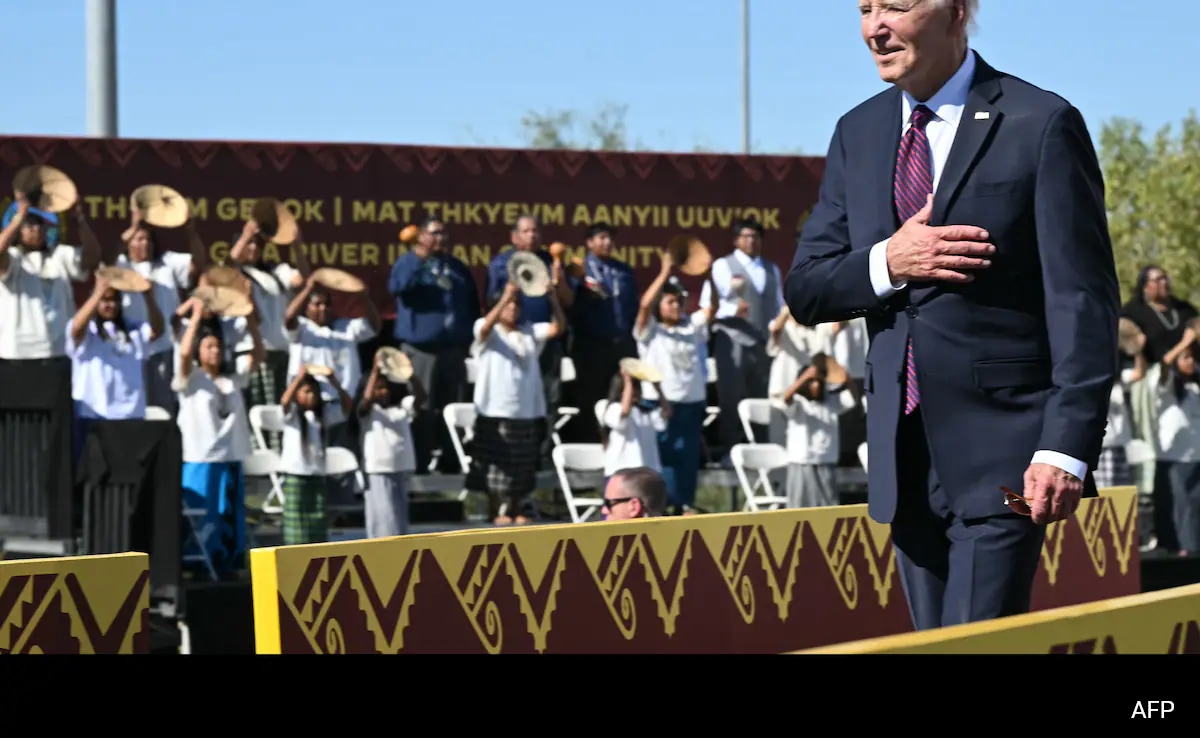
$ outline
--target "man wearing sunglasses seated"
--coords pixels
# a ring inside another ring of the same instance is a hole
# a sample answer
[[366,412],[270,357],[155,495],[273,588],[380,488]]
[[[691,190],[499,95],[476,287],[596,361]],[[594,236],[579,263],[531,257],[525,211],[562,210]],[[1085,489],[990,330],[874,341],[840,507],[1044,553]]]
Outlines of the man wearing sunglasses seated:
[[661,474],[647,467],[636,467],[617,471],[610,478],[604,492],[604,510],[607,520],[628,520],[649,517],[659,517],[664,515],[667,501],[667,490],[666,483]]

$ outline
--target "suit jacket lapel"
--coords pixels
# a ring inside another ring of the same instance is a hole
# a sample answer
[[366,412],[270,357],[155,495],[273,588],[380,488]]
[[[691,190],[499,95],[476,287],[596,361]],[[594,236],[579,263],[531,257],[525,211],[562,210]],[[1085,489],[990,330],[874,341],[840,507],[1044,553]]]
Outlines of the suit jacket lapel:
[[899,88],[893,88],[892,94],[884,98],[883,110],[878,114],[879,127],[866,143],[872,148],[869,155],[877,175],[871,178],[871,194],[876,214],[876,221],[882,225],[878,240],[890,237],[899,225],[894,202],[894,179],[902,126],[902,96]]
[[975,75],[950,153],[935,193],[932,217],[932,224],[937,225],[945,224],[946,213],[998,124],[1002,114],[993,104],[1001,92],[997,73],[977,55]]

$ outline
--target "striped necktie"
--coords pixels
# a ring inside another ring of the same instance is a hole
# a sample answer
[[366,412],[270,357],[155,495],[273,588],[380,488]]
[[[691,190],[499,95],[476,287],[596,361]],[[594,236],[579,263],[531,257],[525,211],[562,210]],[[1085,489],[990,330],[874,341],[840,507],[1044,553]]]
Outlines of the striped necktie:
[[[928,196],[933,190],[932,157],[929,142],[925,128],[933,116],[932,110],[920,104],[912,112],[911,125],[900,143],[894,179],[894,197],[897,214],[901,223],[908,220],[924,206]],[[904,413],[911,414],[920,403],[919,390],[910,329],[906,352],[905,373],[905,390]]]

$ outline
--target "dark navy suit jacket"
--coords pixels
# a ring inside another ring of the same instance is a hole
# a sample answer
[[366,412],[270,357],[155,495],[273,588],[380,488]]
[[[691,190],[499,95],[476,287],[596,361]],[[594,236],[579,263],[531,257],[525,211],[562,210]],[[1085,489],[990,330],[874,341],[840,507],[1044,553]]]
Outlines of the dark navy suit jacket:
[[901,410],[906,339],[912,335],[923,420],[933,465],[955,516],[977,518],[1006,513],[1000,484],[1021,493],[1024,473],[1037,450],[1056,451],[1088,464],[1085,497],[1097,494],[1091,472],[1100,456],[1111,388],[1116,377],[1119,294],[1106,218],[1103,179],[1092,142],[1080,112],[1058,96],[991,68],[977,55],[975,76],[934,200],[931,225],[970,225],[985,228],[996,248],[990,268],[975,271],[973,283],[918,282],[882,301],[876,296],[869,274],[869,249],[900,228],[891,193],[902,124],[902,91],[894,87],[859,105],[840,119],[831,141],[818,203],[803,228],[784,292],[793,316],[804,325],[866,317],[871,342],[864,376],[868,423],[870,515],[882,524],[893,521],[897,497],[896,433]]

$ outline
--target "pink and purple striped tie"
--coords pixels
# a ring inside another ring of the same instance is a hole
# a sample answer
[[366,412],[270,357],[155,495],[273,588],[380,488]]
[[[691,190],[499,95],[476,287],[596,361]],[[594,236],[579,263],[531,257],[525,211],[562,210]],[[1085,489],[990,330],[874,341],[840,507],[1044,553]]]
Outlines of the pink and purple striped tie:
[[[897,213],[902,224],[924,207],[928,195],[933,191],[932,158],[929,142],[925,129],[933,116],[932,110],[920,104],[912,112],[911,125],[900,143],[894,180],[894,198]],[[918,407],[920,399],[910,328],[905,365],[905,392],[904,413],[909,415]]]

